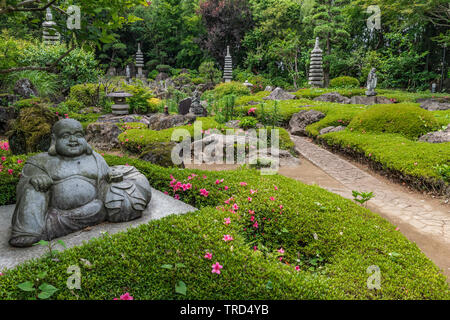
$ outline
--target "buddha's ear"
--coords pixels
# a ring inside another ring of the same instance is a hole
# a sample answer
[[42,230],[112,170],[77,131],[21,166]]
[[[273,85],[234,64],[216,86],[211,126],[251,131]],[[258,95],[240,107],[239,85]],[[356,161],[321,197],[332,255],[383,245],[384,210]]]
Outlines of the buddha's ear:
[[56,148],[56,138],[54,134],[52,134],[51,137],[51,143],[50,147],[48,151],[48,154],[51,156],[55,156],[57,155]]
[[93,150],[91,146],[87,143],[86,144],[86,153],[87,155],[91,155],[93,154]]

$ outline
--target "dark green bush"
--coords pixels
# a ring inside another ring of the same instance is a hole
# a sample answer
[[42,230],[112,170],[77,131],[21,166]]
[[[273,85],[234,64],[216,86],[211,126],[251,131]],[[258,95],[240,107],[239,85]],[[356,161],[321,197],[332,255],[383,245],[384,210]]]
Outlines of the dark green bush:
[[366,111],[355,116],[348,128],[362,132],[395,133],[401,134],[410,139],[415,139],[431,131],[439,129],[439,124],[431,112],[421,108],[416,105],[406,104],[391,104],[387,105],[376,105],[371,107]]
[[343,76],[341,77],[335,78],[330,81],[330,88],[359,88],[360,84],[359,80],[355,78],[347,76]]
[[157,65],[155,69],[160,72],[166,73],[170,73],[172,69],[169,65]]

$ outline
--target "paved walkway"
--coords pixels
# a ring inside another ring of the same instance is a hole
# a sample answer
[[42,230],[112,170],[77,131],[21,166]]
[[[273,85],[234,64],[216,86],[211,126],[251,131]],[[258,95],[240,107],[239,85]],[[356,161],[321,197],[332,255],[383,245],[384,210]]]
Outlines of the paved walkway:
[[437,209],[425,200],[416,199],[414,195],[388,185],[379,179],[362,170],[340,157],[314,144],[309,138],[292,136],[297,152],[338,182],[338,184],[326,184],[316,183],[320,186],[346,198],[353,199],[352,190],[374,193],[375,197],[367,203],[368,208],[384,217],[394,224],[400,227],[400,231],[407,237],[418,245],[426,255],[442,268],[444,273],[450,278],[450,206]]

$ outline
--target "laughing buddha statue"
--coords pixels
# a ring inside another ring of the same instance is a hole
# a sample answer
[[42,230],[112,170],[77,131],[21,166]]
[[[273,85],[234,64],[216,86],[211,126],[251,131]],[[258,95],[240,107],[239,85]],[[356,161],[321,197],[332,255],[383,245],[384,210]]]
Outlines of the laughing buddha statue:
[[29,158],[23,169],[17,189],[17,201],[12,221],[12,232],[9,244],[16,247],[28,247],[41,240],[51,240],[105,221],[114,222],[126,222],[141,217],[151,198],[151,189],[147,178],[132,166],[121,166],[109,167],[103,158],[90,147],[85,139],[82,126],[78,121],[70,119],[59,120],[53,127],[51,146],[48,151]]

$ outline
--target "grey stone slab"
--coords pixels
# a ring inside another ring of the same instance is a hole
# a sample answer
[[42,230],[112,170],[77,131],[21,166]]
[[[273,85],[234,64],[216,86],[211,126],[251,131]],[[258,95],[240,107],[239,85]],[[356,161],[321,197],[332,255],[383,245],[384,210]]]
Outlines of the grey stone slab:
[[[112,234],[120,232],[147,223],[152,220],[160,219],[173,214],[183,214],[197,210],[196,208],[165,194],[152,188],[152,198],[148,207],[144,212],[141,218],[129,222],[121,223],[104,223],[94,226],[88,231],[79,231],[60,238],[58,238],[64,241],[68,248],[78,246],[91,239],[100,237],[105,232]],[[41,257],[48,249],[38,245],[28,248],[17,248],[11,247],[8,243],[11,230],[11,221],[15,206],[16,205],[0,206],[0,270],[12,268],[28,260]],[[59,251],[63,250],[62,246],[56,245]]]

